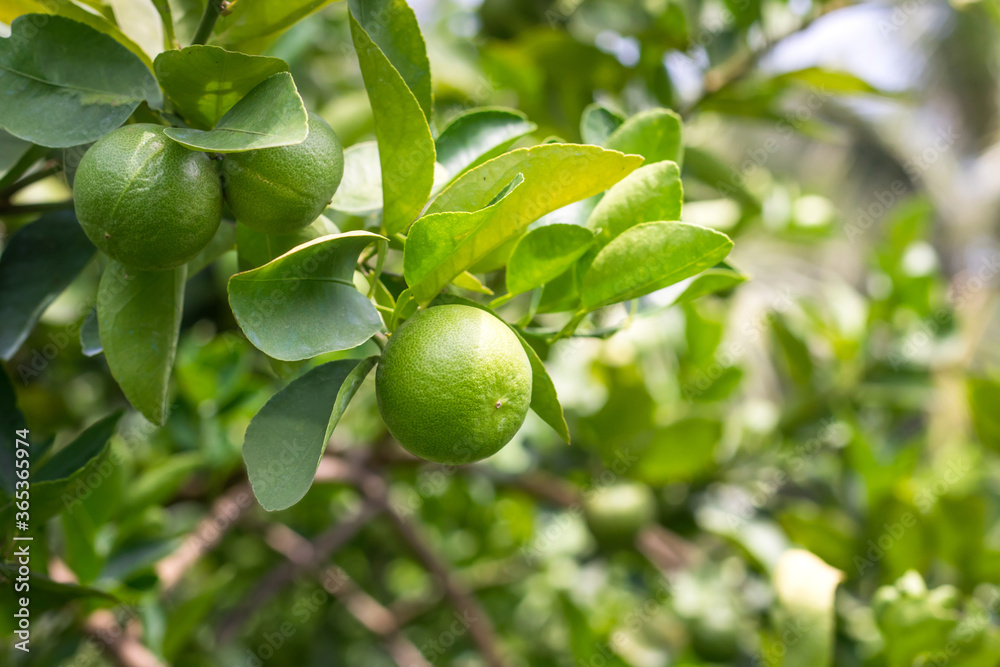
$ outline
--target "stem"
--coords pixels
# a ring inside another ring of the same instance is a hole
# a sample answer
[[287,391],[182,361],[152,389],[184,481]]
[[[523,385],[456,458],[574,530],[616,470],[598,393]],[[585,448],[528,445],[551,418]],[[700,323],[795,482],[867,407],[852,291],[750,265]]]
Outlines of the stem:
[[36,162],[44,157],[48,150],[47,148],[40,146],[31,146],[24,154],[0,179],[0,188],[6,189],[31,168]]
[[35,213],[42,213],[61,210],[72,209],[74,205],[73,200],[66,200],[68,201],[47,203],[18,205],[0,205],[0,217],[14,216]]
[[223,0],[209,0],[206,4],[205,9],[192,42],[193,45],[205,44],[210,36],[221,13],[223,8]]
[[18,191],[34,183],[61,172],[61,168],[57,163],[53,165],[33,173],[0,190],[0,200],[5,200]]

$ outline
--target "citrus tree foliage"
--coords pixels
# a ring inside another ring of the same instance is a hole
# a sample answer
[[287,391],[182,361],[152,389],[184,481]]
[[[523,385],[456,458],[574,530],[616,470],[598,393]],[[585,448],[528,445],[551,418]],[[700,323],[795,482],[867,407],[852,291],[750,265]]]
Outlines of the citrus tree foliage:
[[[25,0],[0,8],[9,36],[0,40],[0,219],[8,233],[0,260],[0,518],[0,535],[14,536],[16,431],[31,430],[32,654],[8,650],[13,665],[99,660],[126,665],[333,662],[338,664],[827,665],[997,664],[1000,634],[989,617],[997,608],[996,495],[985,495],[1000,439],[999,382],[989,373],[935,375],[935,342],[962,331],[953,316],[976,294],[947,297],[940,267],[914,269],[932,238],[933,205],[895,190],[886,221],[851,251],[872,268],[868,294],[838,280],[781,291],[767,275],[835,234],[822,198],[771,177],[746,177],[745,162],[713,144],[712,125],[735,116],[772,124],[783,143],[823,134],[819,115],[784,112],[788,100],[883,93],[855,75],[813,67],[775,74],[755,69],[764,2],[728,3],[718,31],[673,2],[492,2],[446,9],[446,15],[481,30],[474,62],[457,55],[470,44],[419,18],[404,0],[330,2]],[[313,113],[329,122],[345,146],[343,180],[322,216],[296,232],[269,236],[244,224],[226,208],[215,236],[187,263],[164,271],[136,270],[96,251],[73,214],[73,177],[88,146],[128,124],[158,124],[169,143],[222,163],[244,153],[303,144]],[[504,321],[530,361],[532,416],[507,448],[485,463],[441,467],[410,457],[388,436],[375,408],[373,379],[385,341],[418,311],[450,304],[474,306]],[[684,100],[665,63],[687,51],[711,63],[700,94]],[[929,395],[936,387],[967,410],[968,419],[937,419]],[[762,172],[793,146],[764,143],[753,163]],[[5,580],[0,626],[13,632],[14,594]],[[11,548],[4,551],[0,580],[17,577]],[[932,321],[926,344],[912,337]]]

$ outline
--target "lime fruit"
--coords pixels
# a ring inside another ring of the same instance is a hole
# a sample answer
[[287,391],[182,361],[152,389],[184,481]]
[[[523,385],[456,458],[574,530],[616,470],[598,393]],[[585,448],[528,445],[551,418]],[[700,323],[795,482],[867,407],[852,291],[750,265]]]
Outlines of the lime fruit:
[[128,266],[145,270],[161,270],[176,267],[193,259],[211,240],[219,226],[221,218],[222,196],[220,181],[216,167],[205,153],[191,151],[165,136],[162,126],[151,124],[134,124],[122,127],[103,137],[88,150],[79,164],[73,185],[76,215],[86,234],[97,247],[110,257]]
[[498,451],[513,437],[523,423],[531,401],[532,375],[530,362],[518,338],[505,323],[485,311],[466,305],[443,305],[418,312],[392,335],[383,352],[376,374],[376,392],[380,412],[391,434],[411,453],[426,460],[451,465],[467,463],[490,456]]
[[601,543],[620,544],[630,542],[640,530],[654,520],[656,509],[655,499],[650,489],[641,483],[623,482],[596,488],[585,497],[584,506],[586,520],[591,531]]
[[268,234],[289,234],[309,225],[327,208],[343,177],[344,161],[342,147],[338,137],[329,125],[317,115],[310,113],[308,137],[300,144],[228,154],[223,161],[224,189],[226,200],[237,220],[251,229]]

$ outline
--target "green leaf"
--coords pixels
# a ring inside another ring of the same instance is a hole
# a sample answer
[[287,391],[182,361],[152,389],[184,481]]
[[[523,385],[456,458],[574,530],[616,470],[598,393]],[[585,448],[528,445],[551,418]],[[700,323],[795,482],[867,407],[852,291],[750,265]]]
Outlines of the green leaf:
[[182,128],[169,128],[163,133],[189,149],[207,152],[230,153],[301,143],[308,134],[307,114],[291,75],[287,71],[272,75],[257,85],[229,110],[222,117],[212,131]]
[[[379,150],[383,189],[383,227],[388,234],[404,231],[420,214],[432,190],[434,180],[435,148],[429,125],[421,104],[401,74],[352,13],[350,17],[351,33],[372,107]],[[406,11],[400,14],[404,26],[408,25]]]
[[682,303],[692,301],[705,295],[729,290],[747,280],[746,275],[734,269],[721,266],[709,269],[697,276],[686,286],[681,294],[675,299],[674,303]]
[[334,0],[283,0],[279,2],[251,1],[232,2],[232,11],[226,16],[219,17],[211,41],[222,46],[245,52],[258,51],[265,47],[269,41],[307,16],[331,3]]
[[344,151],[344,176],[330,204],[331,209],[351,214],[366,214],[383,207],[382,184],[382,175],[378,145],[376,141],[356,143]]
[[638,224],[657,221],[676,221],[680,219],[683,196],[680,172],[675,162],[664,161],[644,165],[613,186],[597,204],[587,221],[587,225],[596,235],[598,248],[602,248],[626,230]]
[[43,146],[66,147],[92,142],[121,125],[144,99],[154,106],[162,104],[161,94],[151,73],[139,58],[113,39],[84,24],[58,16],[31,14],[17,17],[11,28],[11,37],[0,41],[0,97],[22,101],[0,105],[0,125],[13,135]]
[[424,41],[415,14],[405,0],[349,0],[350,12],[364,31],[378,47],[402,78],[417,100],[424,115],[429,120],[432,116],[433,108],[430,66]]
[[103,347],[100,340],[99,327],[97,319],[97,310],[95,306],[88,313],[81,327],[80,334],[80,338],[82,353],[88,357],[92,357],[103,352]]
[[385,237],[363,231],[357,231],[336,235],[324,236],[302,245],[261,267],[234,275],[229,282],[229,301],[236,319],[252,344],[273,358],[288,361],[307,359],[326,352],[350,349],[366,341],[381,328],[381,320],[375,307],[354,285],[353,276],[357,259],[364,248],[373,243],[386,243]]
[[101,278],[97,306],[100,338],[111,373],[132,405],[154,424],[162,425],[166,420],[168,385],[176,350],[182,312],[186,267],[166,271],[148,272],[130,269],[112,260]]
[[292,506],[302,498],[311,486],[322,455],[339,419],[366,376],[377,363],[378,356],[361,360],[340,360],[317,366],[292,382],[273,396],[253,418],[247,428],[243,449],[243,456],[254,493],[265,510],[274,511]]
[[496,200],[484,208],[469,212],[446,212],[423,216],[411,228],[404,246],[404,276],[414,299],[421,305],[429,303],[444,287],[494,248],[502,244],[507,238],[501,238],[511,230],[500,227],[501,212],[507,200],[523,183],[523,177],[518,173],[504,190],[500,192]]
[[594,235],[586,228],[570,224],[553,224],[531,230],[519,239],[512,252],[508,261],[506,275],[506,285],[509,295],[520,294],[550,282],[562,274],[594,244]]
[[487,205],[519,174],[523,174],[525,186],[517,192],[517,205],[504,214],[504,224],[513,230],[504,240],[516,237],[527,224],[558,208],[601,192],[615,184],[640,165],[642,161],[639,155],[624,155],[619,152],[586,145],[553,143],[510,151],[469,170],[440,193],[428,207],[428,214],[452,211],[475,211]]
[[34,164],[43,156],[45,151],[44,147],[38,147],[5,131],[0,128],[0,189],[3,189],[14,183],[18,179]]
[[88,463],[98,456],[107,444],[114,432],[123,412],[118,411],[100,420],[85,430],[72,442],[56,452],[32,472],[32,484],[67,480],[85,468]]
[[226,252],[233,249],[237,236],[236,225],[222,220],[215,234],[206,246],[192,259],[187,264],[187,275],[189,279],[194,276],[214,262]]
[[165,49],[164,27],[159,13],[151,0],[106,0],[112,9],[114,19],[120,30],[142,48],[148,56],[154,57]]
[[[530,362],[532,370],[532,394],[530,408],[544,421],[568,444],[570,443],[570,434],[554,384],[537,352],[525,339],[517,328],[504,322],[518,338]],[[489,307],[469,299],[445,293],[434,300],[434,305],[447,304],[461,304],[480,309],[502,320]]]
[[722,422],[701,418],[687,418],[654,431],[651,441],[640,451],[634,470],[634,477],[651,485],[658,486],[679,482],[691,482],[699,480],[715,466],[715,449],[722,435]]
[[580,133],[584,143],[602,146],[606,145],[608,138],[625,122],[625,118],[618,113],[602,105],[595,103],[585,108],[581,117]]
[[972,420],[976,433],[983,445],[994,450],[1000,450],[1000,415],[996,409],[1000,404],[1000,383],[985,377],[970,377],[967,382],[967,393]]
[[470,168],[488,160],[504,151],[517,139],[536,130],[537,126],[531,122],[519,111],[497,107],[470,110],[454,118],[440,134],[436,141],[437,161],[444,166],[451,178],[455,178]]
[[632,227],[613,240],[599,252],[583,277],[581,287],[582,305],[588,310],[642,296],[697,274],[721,261],[729,252],[733,245],[731,240],[723,234],[707,228],[676,222],[649,222]]
[[[30,572],[29,586],[32,592],[32,614],[39,614],[45,609],[64,605],[72,600],[84,598],[98,598],[116,603],[120,602],[116,597],[108,593],[94,588],[73,584],[57,582],[37,572]],[[0,574],[12,581],[18,576],[18,563],[9,563],[0,563]]]
[[[11,24],[17,17],[27,14],[57,15],[84,24],[97,31],[109,36],[131,52],[144,63],[150,71],[154,67],[147,53],[127,36],[107,17],[85,8],[72,0],[8,0],[0,5],[0,22]],[[41,25],[40,19],[31,18],[32,24]]]
[[493,291],[489,287],[485,285],[472,273],[465,271],[458,275],[452,280],[452,284],[459,288],[481,294],[492,295]]
[[774,586],[780,605],[777,617],[779,629],[784,632],[794,628],[796,640],[785,643],[786,650],[781,661],[782,667],[827,667],[833,663],[835,608],[835,590],[844,577],[842,572],[832,567],[810,552],[800,549],[790,549],[781,554],[774,572]]
[[323,236],[341,233],[336,225],[323,215],[310,225],[293,233],[284,235],[273,235],[253,230],[242,224],[237,224],[236,228],[238,255],[238,266],[240,271],[247,271],[264,265],[298,246]]
[[61,515],[61,523],[65,545],[65,558],[67,566],[75,573],[79,582],[85,584],[92,582],[99,574],[103,564],[103,559],[98,554],[96,548],[96,540],[97,528],[85,506],[81,503],[68,507]]
[[755,213],[761,211],[761,204],[755,196],[747,190],[745,186],[739,182],[739,172],[735,172],[732,167],[710,153],[698,148],[687,148],[685,152],[684,177],[692,176],[703,183],[738,202],[748,212]]
[[165,92],[192,126],[203,129],[210,129],[238,102],[254,88],[272,75],[289,70],[287,64],[278,58],[255,56],[229,51],[216,46],[194,45],[183,49],[162,52],[154,61],[156,76]]
[[0,294],[4,295],[0,303],[0,359],[9,360],[25,340],[47,307],[68,286],[95,254],[95,248],[84,234],[72,211],[61,211],[48,214],[14,232],[0,258]]
[[[0,488],[9,498],[14,495],[16,478],[15,469],[16,432],[26,428],[25,420],[17,405],[16,394],[10,379],[4,371],[0,368],[0,430],[0,473]],[[30,446],[30,437],[28,441]]]
[[683,163],[683,151],[681,121],[680,116],[671,110],[663,109],[653,109],[635,115],[628,119],[608,137],[606,147],[623,152],[639,154],[646,158],[645,165],[665,160],[673,161],[679,165]]

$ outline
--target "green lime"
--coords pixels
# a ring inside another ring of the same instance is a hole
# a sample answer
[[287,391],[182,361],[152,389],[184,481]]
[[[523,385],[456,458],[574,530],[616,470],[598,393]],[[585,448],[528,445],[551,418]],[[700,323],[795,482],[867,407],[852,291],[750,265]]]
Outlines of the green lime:
[[308,137],[300,144],[229,154],[223,160],[224,189],[226,200],[238,221],[254,230],[269,234],[290,234],[310,224],[327,208],[343,177],[344,162],[342,146],[336,134],[322,118],[310,112]]
[[491,456],[504,446],[517,432],[524,420],[531,400],[532,384],[531,366],[518,338],[505,323],[485,311],[466,305],[444,305],[420,311],[396,331],[385,348],[376,373],[376,392],[380,412],[390,432],[408,451],[426,460],[452,465],[467,463]]
[[191,151],[165,136],[162,126],[151,124],[135,124],[122,127],[103,137],[86,152],[77,169],[73,188],[77,218],[90,240],[108,256],[128,266],[145,270],[162,270],[185,264],[209,243],[220,225],[222,198],[220,180],[215,166],[205,153]]
[[618,544],[630,541],[641,529],[654,520],[656,509],[655,499],[651,491],[646,485],[633,482],[623,482],[596,488],[586,495],[584,503],[585,516],[590,530],[601,543]]

